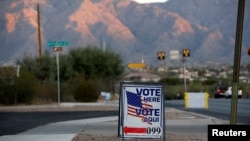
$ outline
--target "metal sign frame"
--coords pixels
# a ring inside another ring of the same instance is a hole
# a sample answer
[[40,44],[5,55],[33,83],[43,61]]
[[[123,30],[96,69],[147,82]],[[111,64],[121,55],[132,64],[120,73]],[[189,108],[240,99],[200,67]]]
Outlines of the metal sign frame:
[[165,140],[165,115],[164,92],[164,83],[132,82],[121,82],[120,85],[119,113],[118,130],[118,136],[123,140],[126,138],[144,138]]

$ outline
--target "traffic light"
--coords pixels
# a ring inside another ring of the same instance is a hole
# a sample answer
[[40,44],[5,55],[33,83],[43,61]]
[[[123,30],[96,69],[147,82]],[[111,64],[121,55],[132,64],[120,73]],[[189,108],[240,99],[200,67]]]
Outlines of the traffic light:
[[188,49],[184,49],[182,50],[183,56],[184,57],[189,57],[190,55],[190,50]]
[[165,58],[165,52],[163,51],[159,51],[161,52],[157,52],[158,60],[164,60]]
[[248,48],[248,54],[250,57],[250,48]]

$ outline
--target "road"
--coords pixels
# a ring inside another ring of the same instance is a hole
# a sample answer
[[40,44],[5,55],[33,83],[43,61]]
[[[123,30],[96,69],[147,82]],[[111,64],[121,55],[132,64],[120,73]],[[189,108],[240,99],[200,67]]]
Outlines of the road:
[[118,111],[72,111],[70,112],[0,112],[0,136],[5,135],[13,135],[38,126],[54,122],[64,121],[81,119],[85,119],[97,117],[112,116],[116,116],[118,115]]
[[[52,112],[0,112],[0,136],[5,135],[13,135],[38,126],[43,125],[54,122],[73,120],[81,119],[85,119],[97,117],[115,116],[119,115],[118,111],[111,110],[113,111],[82,111]],[[165,101],[166,107],[171,107],[187,111],[210,116],[230,121],[230,109],[231,99],[209,99],[209,109],[184,109],[184,100],[177,100]],[[239,99],[238,102],[237,120],[239,123],[248,124],[250,125],[250,99]],[[190,128],[191,127],[186,127],[176,127],[176,131],[180,131],[181,128],[182,130],[189,131],[183,128]],[[204,129],[207,127],[201,127],[195,126],[195,128]],[[174,128],[170,130],[175,130]]]
[[[188,111],[204,115],[215,117],[221,119],[230,121],[231,111],[231,99],[228,99],[222,98],[220,99],[209,99],[208,104],[209,102],[209,108],[207,109],[185,109],[183,100],[174,100],[166,101],[165,103],[166,107],[171,107],[176,108],[182,110]],[[250,125],[250,99],[238,99],[237,110],[237,115],[236,120],[237,118],[237,123],[247,124]]]

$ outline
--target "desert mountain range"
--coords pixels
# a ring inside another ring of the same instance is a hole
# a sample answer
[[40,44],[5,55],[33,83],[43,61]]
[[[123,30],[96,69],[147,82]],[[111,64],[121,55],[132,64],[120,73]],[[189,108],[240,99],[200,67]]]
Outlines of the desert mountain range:
[[[52,48],[47,46],[47,43],[51,41],[68,41],[68,46],[63,47],[62,53],[67,53],[67,51],[73,48],[84,47],[88,45],[93,45],[101,48],[105,51],[110,50],[120,54],[125,63],[134,63],[143,61],[149,65],[153,66],[161,63],[157,58],[157,51],[164,51],[166,55],[166,62],[170,65],[180,64],[182,61],[169,59],[171,50],[179,50],[181,56],[181,50],[184,48],[190,49],[191,53],[188,62],[195,64],[224,63],[233,63],[235,44],[235,39],[237,16],[238,4],[238,0],[169,0],[164,3],[140,4],[130,0],[0,0],[0,64],[13,63],[16,59],[20,59],[25,55],[38,56],[38,27],[37,4],[40,8],[40,24],[42,44],[42,52],[48,51],[53,54]],[[250,1],[246,0],[244,20],[241,59],[241,63],[248,63],[250,58],[247,54],[247,50],[250,46]]]

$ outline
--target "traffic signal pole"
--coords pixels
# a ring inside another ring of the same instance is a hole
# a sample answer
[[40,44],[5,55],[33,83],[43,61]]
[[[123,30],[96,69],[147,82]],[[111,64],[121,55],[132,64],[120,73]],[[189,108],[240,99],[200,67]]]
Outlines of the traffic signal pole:
[[183,74],[184,88],[184,93],[185,93],[187,89],[186,86],[186,73],[185,69],[186,71],[185,60],[184,55],[182,59],[183,65]]
[[157,51],[157,56],[158,60],[164,60],[163,69],[164,67],[164,76],[165,74],[164,78],[165,76],[164,81],[164,85],[166,89],[166,85],[167,81],[166,83],[167,79],[166,81],[167,77],[167,72],[166,71],[168,70],[165,70],[166,68],[165,53],[164,51],[159,51],[158,53]]
[[190,50],[188,49],[183,49],[182,52],[183,56],[182,54],[183,58],[182,57],[183,65],[183,71],[184,85],[184,94],[187,90],[186,85],[186,73],[185,69],[186,71],[185,61],[185,57],[189,57],[190,55]]
[[231,111],[230,124],[236,124],[237,114],[237,107],[238,89],[239,78],[240,64],[241,55],[242,37],[243,28],[244,14],[245,0],[238,0],[238,10],[237,21],[236,32],[235,49],[234,58],[233,75],[232,97],[231,100]]

